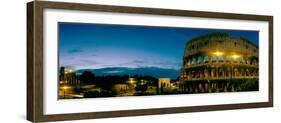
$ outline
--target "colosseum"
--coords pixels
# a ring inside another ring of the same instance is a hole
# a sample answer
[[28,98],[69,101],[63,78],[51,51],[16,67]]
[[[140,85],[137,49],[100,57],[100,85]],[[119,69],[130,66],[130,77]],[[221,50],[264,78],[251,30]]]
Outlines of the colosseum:
[[[213,33],[194,38],[190,40],[186,43],[186,47],[184,52],[183,61],[183,67],[181,68],[180,79],[180,89],[186,93],[200,93],[223,92],[250,91],[258,91],[258,52],[258,46],[247,39],[242,37],[238,38],[234,38],[226,33],[216,32],[218,33]],[[251,85],[249,82],[255,83]]]

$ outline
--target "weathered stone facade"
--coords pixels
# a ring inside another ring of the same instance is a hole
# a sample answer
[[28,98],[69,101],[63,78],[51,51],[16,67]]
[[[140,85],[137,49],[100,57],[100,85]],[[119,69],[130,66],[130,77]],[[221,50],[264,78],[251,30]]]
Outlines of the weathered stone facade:
[[180,88],[184,91],[188,93],[213,92],[219,92],[236,91],[236,86],[240,83],[245,81],[249,79],[258,79],[258,75],[259,71],[258,66],[258,47],[253,43],[246,39],[242,38],[237,39],[231,37],[225,33],[214,33],[202,36],[193,39],[187,42],[186,47],[184,53],[183,62],[183,66],[181,70],[180,81],[181,83]]

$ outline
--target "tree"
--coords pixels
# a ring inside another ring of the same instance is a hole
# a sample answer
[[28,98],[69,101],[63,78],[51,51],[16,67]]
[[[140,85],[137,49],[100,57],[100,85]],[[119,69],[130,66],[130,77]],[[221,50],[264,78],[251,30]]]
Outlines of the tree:
[[95,75],[90,71],[84,71],[80,77],[80,80],[86,84],[93,84],[95,79]]
[[244,83],[240,84],[237,88],[237,91],[258,91],[259,90],[259,86],[258,81],[257,79],[248,79],[250,80],[246,80]]
[[147,89],[148,88],[147,84],[140,84],[136,86],[135,89],[137,91],[141,91],[143,94]]

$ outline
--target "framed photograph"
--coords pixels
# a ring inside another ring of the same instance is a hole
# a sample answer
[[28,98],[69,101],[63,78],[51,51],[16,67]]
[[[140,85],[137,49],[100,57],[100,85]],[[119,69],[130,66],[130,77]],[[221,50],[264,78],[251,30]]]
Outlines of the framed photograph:
[[235,109],[269,107],[273,106],[273,16],[225,13],[178,10],[117,6],[39,1],[27,3],[27,118],[27,120],[35,122],[40,122],[100,118],[147,115],[177,113]]

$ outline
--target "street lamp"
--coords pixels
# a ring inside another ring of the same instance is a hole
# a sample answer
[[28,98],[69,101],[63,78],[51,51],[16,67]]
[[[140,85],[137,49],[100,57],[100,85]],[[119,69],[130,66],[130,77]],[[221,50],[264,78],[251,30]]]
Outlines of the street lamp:
[[68,86],[64,86],[62,87],[63,93],[63,97],[66,98],[66,92],[69,87]]
[[144,83],[142,79],[141,81],[141,85],[145,84]]

